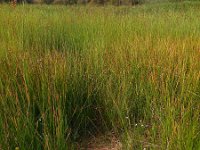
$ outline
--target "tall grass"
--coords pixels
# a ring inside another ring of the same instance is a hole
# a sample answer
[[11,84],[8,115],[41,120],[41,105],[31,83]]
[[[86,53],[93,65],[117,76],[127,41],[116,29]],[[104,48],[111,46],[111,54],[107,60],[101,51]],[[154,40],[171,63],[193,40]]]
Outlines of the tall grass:
[[48,149],[52,150],[59,149],[78,149],[76,142],[82,138],[101,132],[113,131],[121,137],[124,149],[178,149],[183,150],[200,149],[200,69],[200,56],[199,3],[186,3],[176,4],[143,5],[136,8],[126,7],[75,7],[53,6],[18,6],[14,9],[7,5],[0,5],[0,109],[0,149],[14,149],[18,146],[20,150],[35,149]]

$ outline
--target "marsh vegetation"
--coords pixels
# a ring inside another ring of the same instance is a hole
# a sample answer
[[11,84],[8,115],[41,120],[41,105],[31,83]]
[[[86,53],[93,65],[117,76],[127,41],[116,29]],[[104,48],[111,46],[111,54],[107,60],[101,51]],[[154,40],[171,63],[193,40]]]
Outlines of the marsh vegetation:
[[0,149],[14,149],[18,146],[20,150],[40,150],[44,149],[55,150],[77,149],[77,144],[80,139],[99,133],[104,133],[111,131],[117,135],[121,141],[124,149],[159,149],[196,150],[200,148],[200,47],[200,2],[183,2],[181,3],[167,3],[143,5],[136,7],[121,7],[61,6],[20,5],[15,8],[5,5],[0,5]]

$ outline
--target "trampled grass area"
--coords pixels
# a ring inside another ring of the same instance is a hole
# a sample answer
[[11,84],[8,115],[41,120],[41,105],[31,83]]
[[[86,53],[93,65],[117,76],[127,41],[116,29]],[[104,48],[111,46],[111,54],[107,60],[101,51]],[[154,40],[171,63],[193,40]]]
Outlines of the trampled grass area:
[[12,150],[17,147],[21,150],[40,150],[44,149],[55,150],[78,149],[76,146],[79,140],[95,134],[111,131],[119,136],[125,150],[152,149],[200,150],[200,16],[200,2],[184,2],[179,3],[148,4],[135,7],[98,7],[68,6],[21,5],[14,8],[7,5],[0,5],[0,149],[4,150],[8,149]]

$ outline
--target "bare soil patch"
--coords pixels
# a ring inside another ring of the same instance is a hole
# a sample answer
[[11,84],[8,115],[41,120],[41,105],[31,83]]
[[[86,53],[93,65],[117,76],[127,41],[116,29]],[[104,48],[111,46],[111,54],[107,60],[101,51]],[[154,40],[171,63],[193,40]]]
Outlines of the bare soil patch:
[[120,150],[122,149],[122,145],[119,139],[120,138],[115,135],[116,134],[110,133],[108,133],[103,135],[101,134],[93,136],[90,137],[90,138],[83,140],[82,141],[80,145],[80,150]]

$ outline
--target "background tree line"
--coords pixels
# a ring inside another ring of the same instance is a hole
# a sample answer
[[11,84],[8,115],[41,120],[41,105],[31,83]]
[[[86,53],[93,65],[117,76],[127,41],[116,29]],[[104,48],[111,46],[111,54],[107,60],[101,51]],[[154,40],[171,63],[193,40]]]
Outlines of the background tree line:
[[137,5],[143,3],[143,0],[0,0],[0,3],[8,3],[14,1],[16,1],[18,3],[38,3],[55,4],[64,4],[68,5],[81,4],[88,4],[92,3],[102,5],[108,4],[119,5]]

